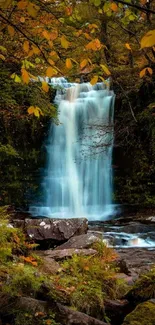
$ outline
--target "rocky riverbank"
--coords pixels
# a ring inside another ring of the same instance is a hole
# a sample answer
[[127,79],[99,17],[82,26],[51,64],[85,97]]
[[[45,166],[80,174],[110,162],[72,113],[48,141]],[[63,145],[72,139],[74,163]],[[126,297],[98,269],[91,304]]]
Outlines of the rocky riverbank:
[[[155,220],[153,216],[149,216],[143,220],[137,219],[133,220],[121,218],[106,222],[90,223],[85,218],[73,219],[65,219],[31,218],[27,214],[22,218],[15,214],[1,226],[0,230],[7,234],[5,238],[6,243],[2,249],[4,255],[9,242],[10,255],[4,258],[0,255],[2,265],[0,269],[1,285],[1,293],[0,314],[3,325],[9,324],[18,325],[24,324],[29,325],[33,324],[58,325],[107,325],[154,325],[155,315],[155,247],[151,246],[145,247],[140,246],[139,238],[145,238],[144,233],[154,238],[155,226]],[[131,243],[131,235],[136,237]]]

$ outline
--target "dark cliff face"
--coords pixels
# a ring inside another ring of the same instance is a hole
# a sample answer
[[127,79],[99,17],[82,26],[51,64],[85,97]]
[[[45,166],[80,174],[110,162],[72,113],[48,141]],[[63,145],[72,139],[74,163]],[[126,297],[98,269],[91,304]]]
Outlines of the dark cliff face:
[[[125,204],[125,203],[129,204],[154,205],[155,201],[155,80],[151,80],[147,77],[144,81],[140,81],[126,87],[124,91],[120,91],[120,88],[117,83],[114,86],[116,94],[115,115],[115,145],[113,153],[114,177],[114,198],[115,202]],[[133,109],[134,117],[132,111]]]

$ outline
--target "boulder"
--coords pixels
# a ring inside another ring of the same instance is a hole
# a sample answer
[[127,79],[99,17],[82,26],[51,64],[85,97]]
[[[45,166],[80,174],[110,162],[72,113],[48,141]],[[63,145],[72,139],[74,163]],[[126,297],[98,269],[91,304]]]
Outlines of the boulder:
[[[36,325],[37,318],[34,317],[40,314],[41,315],[49,315],[48,319],[49,318],[51,313],[56,315],[55,316],[55,320],[62,325],[107,325],[106,323],[80,312],[72,310],[72,309],[63,305],[59,303],[54,303],[56,302],[52,301],[49,302],[31,298],[29,297],[18,297],[12,301],[9,298],[6,302],[5,300],[5,305],[0,302],[1,309],[0,310],[0,317],[5,317],[4,314],[14,315],[18,315],[19,311],[26,312],[28,312],[32,314],[34,318],[35,323]],[[9,314],[8,311],[8,305],[9,307]],[[11,305],[7,304],[11,302]],[[20,324],[22,324],[22,319]]]
[[152,300],[139,304],[131,313],[126,316],[124,320],[123,325],[155,325],[155,300],[152,299]]
[[58,303],[57,305],[58,309],[58,311],[56,319],[58,321],[63,325],[107,325],[107,323],[104,322],[87,315],[81,312],[76,311],[69,308]]
[[[121,259],[125,262],[127,266],[127,270],[129,270],[129,271],[128,275],[131,271],[131,275],[135,276],[138,275],[143,272],[149,271],[150,269],[153,265],[154,264],[155,248],[153,248],[150,250],[149,250],[146,248],[134,248],[131,247],[127,249],[117,249],[117,252],[120,258]],[[126,274],[128,273],[126,272],[125,272]]]
[[43,257],[45,261],[50,261],[51,259],[51,263],[49,264],[53,263],[53,259],[56,260],[61,260],[67,258],[69,258],[76,254],[77,255],[89,256],[90,255],[96,255],[97,253],[97,251],[93,249],[78,249],[74,248],[64,249],[59,249],[59,247],[56,249],[52,250],[48,250],[41,252],[43,251],[38,252],[38,253],[41,257],[43,256],[45,257]]
[[24,223],[24,227],[26,232],[29,237],[35,241],[40,242],[49,240],[54,243],[61,243],[65,241],[66,241],[73,236],[77,236],[87,233],[88,223],[87,219],[83,218],[67,219],[52,219],[48,218],[40,219],[33,218],[35,219],[25,219]]
[[122,324],[122,322],[124,318],[128,313],[132,311],[133,308],[130,305],[128,301],[124,299],[125,300],[110,300],[108,299],[104,301],[105,311],[107,317],[110,318],[112,324],[115,325]]
[[58,262],[54,261],[56,260],[54,259],[49,256],[45,256],[45,254],[41,255],[42,254],[38,254],[42,259],[42,263],[39,269],[42,272],[48,274],[55,274],[59,273],[59,272],[61,269],[61,267]]
[[90,233],[82,235],[78,236],[75,236],[71,238],[65,243],[56,248],[55,250],[72,249],[70,248],[79,249],[89,248],[93,243],[98,242],[101,240],[100,236],[97,237],[97,234],[96,236]]

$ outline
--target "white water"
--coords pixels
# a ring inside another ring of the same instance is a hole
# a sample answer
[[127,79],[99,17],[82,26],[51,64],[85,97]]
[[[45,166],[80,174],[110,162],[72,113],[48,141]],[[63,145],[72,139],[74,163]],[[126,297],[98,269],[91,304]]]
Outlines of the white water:
[[[47,155],[48,159],[43,178],[44,200],[42,206],[35,207],[31,208],[31,212],[35,215],[64,218],[77,217],[86,217],[90,220],[103,220],[114,213],[114,209],[112,203],[112,167],[113,127],[114,103],[114,93],[108,89],[108,87],[101,83],[91,87],[90,83],[76,84],[70,84],[63,78],[51,80],[52,85],[58,85],[63,86],[63,90],[57,90],[55,101],[58,105],[60,124],[57,126],[52,124],[49,133],[47,144]],[[97,126],[99,122],[102,124],[102,139]],[[94,156],[95,148],[102,152]],[[85,154],[84,158],[82,158],[83,149]],[[102,148],[99,147],[102,140]]]

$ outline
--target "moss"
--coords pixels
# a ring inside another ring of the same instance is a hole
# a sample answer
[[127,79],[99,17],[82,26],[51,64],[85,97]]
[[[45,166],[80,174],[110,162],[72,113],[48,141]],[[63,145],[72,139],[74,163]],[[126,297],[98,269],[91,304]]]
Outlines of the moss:
[[135,283],[132,289],[128,292],[126,296],[128,300],[129,300],[133,303],[142,302],[142,301],[146,301],[152,298],[155,298],[155,267],[144,275],[143,273]]
[[149,302],[146,302],[142,303],[135,308],[135,310],[128,315],[126,317],[123,323],[123,325],[154,325],[155,323],[155,302],[147,301]]

